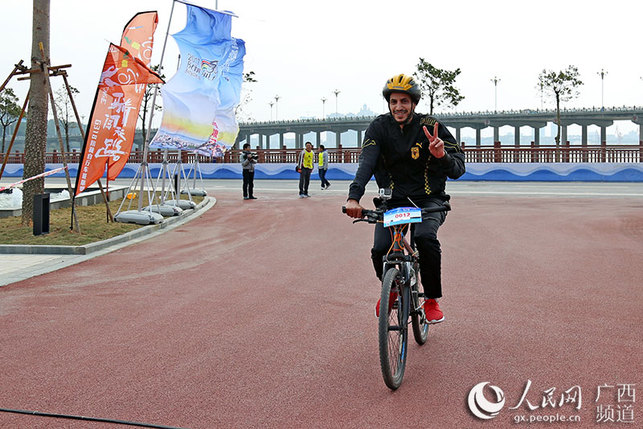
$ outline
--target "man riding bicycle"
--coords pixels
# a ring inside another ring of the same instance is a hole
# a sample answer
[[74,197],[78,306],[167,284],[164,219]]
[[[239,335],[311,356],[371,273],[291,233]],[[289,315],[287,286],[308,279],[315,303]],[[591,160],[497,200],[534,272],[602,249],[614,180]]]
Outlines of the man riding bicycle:
[[[365,186],[374,174],[379,188],[392,188],[392,199],[387,203],[388,208],[411,206],[429,208],[442,205],[451,198],[445,191],[446,178],[457,179],[465,173],[464,156],[457,142],[445,126],[429,115],[415,113],[415,108],[421,99],[421,90],[413,78],[402,73],[387,80],[382,93],[388,103],[389,113],[381,115],[373,120],[366,131],[359,159],[359,165],[354,179],[349,188],[346,213],[353,218],[361,218],[363,208],[359,202],[365,191]],[[422,223],[415,224],[413,237],[419,253],[421,279],[426,299],[424,306],[427,321],[437,323],[444,320],[444,316],[437,303],[437,298],[442,297],[441,282],[441,248],[436,234],[446,217],[446,211],[427,214]],[[380,223],[375,226],[374,243],[371,254],[376,274],[381,281],[383,273],[383,259],[392,244],[390,232]],[[379,300],[376,307],[376,314],[379,315]]]

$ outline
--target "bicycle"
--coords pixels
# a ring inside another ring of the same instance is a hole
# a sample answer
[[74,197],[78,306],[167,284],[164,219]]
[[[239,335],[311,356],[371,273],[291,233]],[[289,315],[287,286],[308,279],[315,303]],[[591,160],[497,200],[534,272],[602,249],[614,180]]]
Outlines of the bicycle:
[[[421,346],[427,342],[430,325],[425,316],[422,298],[425,297],[419,277],[419,257],[411,234],[410,243],[404,236],[412,223],[421,222],[426,214],[434,212],[449,211],[451,207],[447,201],[443,206],[424,209],[413,207],[405,207],[387,210],[384,198],[381,206],[375,210],[362,209],[362,219],[357,219],[352,223],[365,222],[373,224],[381,222],[392,229],[392,245],[383,261],[383,272],[378,323],[379,355],[382,374],[385,384],[392,390],[399,388],[403,379],[406,363],[409,317],[411,322],[415,341]],[[346,212],[344,206],[341,211]]]

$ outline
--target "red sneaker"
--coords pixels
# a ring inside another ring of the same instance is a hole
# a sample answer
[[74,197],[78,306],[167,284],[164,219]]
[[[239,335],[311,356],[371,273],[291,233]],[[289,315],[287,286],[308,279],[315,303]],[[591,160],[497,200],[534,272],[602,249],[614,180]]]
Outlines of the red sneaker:
[[[389,314],[392,308],[395,301],[396,301],[398,297],[398,293],[394,291],[395,292],[390,292],[389,303],[389,310],[388,308]],[[375,311],[376,313],[376,317],[379,317],[379,313],[381,297],[377,302]]]
[[443,313],[440,309],[438,303],[435,299],[427,299],[424,304],[424,309],[427,322],[433,324],[438,323],[443,321],[444,317]]

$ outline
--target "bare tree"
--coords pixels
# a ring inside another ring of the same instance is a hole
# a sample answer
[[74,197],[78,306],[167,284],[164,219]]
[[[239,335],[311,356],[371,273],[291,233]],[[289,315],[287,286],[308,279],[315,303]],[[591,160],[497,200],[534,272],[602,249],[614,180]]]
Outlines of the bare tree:
[[427,62],[423,58],[419,58],[419,62],[417,66],[417,72],[412,73],[417,79],[424,96],[428,97],[430,110],[429,113],[433,115],[434,107],[438,107],[444,104],[449,104],[456,107],[464,98],[455,86],[455,81],[457,77],[462,71],[458,68],[452,71],[444,69],[440,69]]
[[[67,153],[71,152],[69,140],[69,130],[72,128],[77,127],[74,113],[73,112],[73,107],[66,89],[64,86],[56,91],[56,96],[55,100],[56,104],[56,108],[58,115],[58,120],[62,125],[65,137],[66,149]],[[69,88],[72,95],[78,94],[80,90],[70,85]]]
[[[147,84],[142,101],[141,108],[139,111],[139,117],[141,120],[142,143],[139,148],[141,149],[147,140],[147,135],[151,130],[147,130],[148,122],[147,116],[151,106],[151,105],[155,91],[158,91],[158,84]],[[160,72],[162,68],[158,65],[150,66],[150,69],[157,73],[164,81],[166,76]],[[161,111],[162,107],[155,102],[154,111]]]
[[561,126],[560,115],[560,106],[561,102],[568,101],[578,96],[578,86],[583,85],[577,67],[570,65],[567,69],[556,72],[551,70],[543,70],[538,77],[538,86],[541,90],[554,96],[556,103],[556,111],[557,135],[555,139],[556,146],[560,145]]
[[0,92],[0,126],[2,126],[2,148],[1,153],[5,153],[5,144],[7,127],[16,122],[21,112],[21,108],[17,103],[18,99],[12,88],[5,88],[1,94]]
[[[45,169],[45,156],[47,137],[48,95],[46,83],[49,61],[50,27],[50,0],[33,0],[33,16],[31,60],[31,69],[40,71],[32,72],[30,81],[29,100],[25,138],[25,158],[23,178],[29,178],[43,173]],[[21,221],[23,225],[30,225],[33,214],[33,195],[44,192],[44,177],[26,182],[23,187],[22,217]]]
[[[248,86],[242,86],[242,96],[239,104],[235,108],[235,116],[240,120],[252,120],[248,117],[244,117],[244,108],[252,99],[252,89],[248,88]],[[243,83],[256,83],[255,75],[254,71],[250,71],[243,74]]]

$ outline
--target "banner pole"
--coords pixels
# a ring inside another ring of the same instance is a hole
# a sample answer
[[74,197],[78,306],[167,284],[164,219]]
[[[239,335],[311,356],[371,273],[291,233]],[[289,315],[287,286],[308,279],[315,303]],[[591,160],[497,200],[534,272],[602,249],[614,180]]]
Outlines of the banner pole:
[[[155,86],[153,95],[152,99],[150,117],[148,123],[148,132],[146,138],[146,142],[144,142],[144,152],[146,152],[148,143],[150,139],[152,122],[154,114],[155,102],[158,90],[158,86],[159,85]],[[161,53],[161,57],[159,63],[159,75],[162,71],[163,61],[171,23],[173,15],[175,0],[172,0],[172,6],[165,37],[163,47]]]
[[[147,163],[149,143],[152,129],[151,129],[154,112],[155,102],[158,90],[158,84],[154,89],[152,100],[150,116],[148,123],[148,134],[146,137],[146,141],[144,141],[143,150],[143,158],[141,168],[145,168],[145,172],[149,171],[149,167]],[[159,73],[163,72],[162,71],[162,67],[166,46],[169,33],[170,25],[172,20],[175,1],[176,0],[172,0],[172,5],[166,33],[160,59],[159,66]],[[142,211],[142,198],[139,198],[138,205],[138,211]],[[152,205],[152,201],[149,201],[150,206]]]

